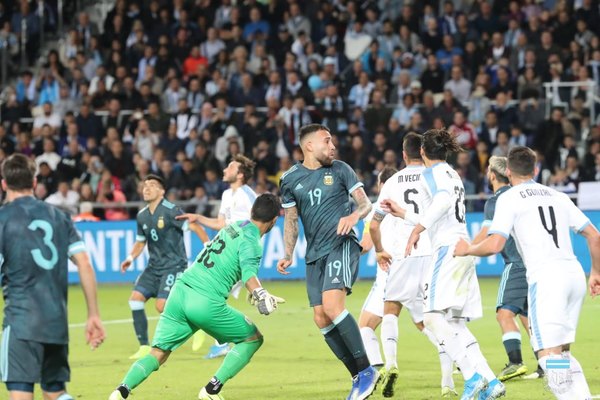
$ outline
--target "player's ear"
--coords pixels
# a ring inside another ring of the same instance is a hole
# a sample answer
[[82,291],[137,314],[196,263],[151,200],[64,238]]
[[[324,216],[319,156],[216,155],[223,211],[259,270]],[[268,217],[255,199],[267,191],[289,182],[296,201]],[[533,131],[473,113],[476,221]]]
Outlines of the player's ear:
[[[33,187],[32,187],[34,191],[36,189],[37,185],[38,182],[36,177],[34,177],[33,180]],[[3,179],[2,184],[4,190],[4,188],[5,182]]]
[[533,177],[539,176],[538,175],[540,171],[540,169],[538,165],[536,164],[534,168],[534,170]]
[[1,181],[1,186],[3,191],[6,192],[7,190],[7,185],[5,180],[3,178]]

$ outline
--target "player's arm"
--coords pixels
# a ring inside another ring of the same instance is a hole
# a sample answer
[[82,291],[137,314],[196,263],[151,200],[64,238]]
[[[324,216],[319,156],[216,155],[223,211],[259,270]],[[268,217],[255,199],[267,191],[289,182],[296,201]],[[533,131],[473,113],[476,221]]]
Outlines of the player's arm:
[[239,264],[241,268],[241,279],[247,289],[251,295],[251,304],[256,305],[259,312],[264,315],[270,315],[277,307],[278,302],[285,302],[285,300],[271,295],[267,290],[263,288],[257,276],[262,256],[262,248],[260,245],[258,236],[255,238],[245,238],[240,245],[239,250]]
[[384,271],[388,271],[391,263],[391,257],[384,249],[382,245],[381,238],[381,232],[380,227],[385,215],[377,210],[374,214],[370,226],[369,230],[372,242],[375,249],[377,262],[379,267],[383,269]]
[[210,240],[208,235],[206,231],[203,227],[202,225],[194,223],[188,225],[189,230],[195,233],[201,241],[202,243],[206,243]]
[[370,212],[372,208],[372,205],[367,196],[362,186],[355,188],[351,193],[351,197],[352,196],[357,205],[357,209],[349,215],[340,219],[337,229],[337,235],[347,235],[357,223],[361,219],[365,218]]
[[362,248],[361,256],[369,252],[373,247],[373,242],[370,234],[370,230],[371,222],[366,222],[360,244]]
[[507,238],[501,234],[497,233],[493,233],[478,243],[474,244],[473,243],[469,244],[466,240],[462,239],[458,242],[455,248],[454,256],[465,256],[469,255],[481,257],[489,256],[501,252],[505,245]]
[[285,255],[283,259],[279,260],[277,267],[278,272],[285,275],[290,274],[286,270],[292,263],[294,249],[299,235],[298,210],[296,205],[284,208],[284,245]]
[[479,232],[475,237],[472,242],[472,244],[477,244],[483,241],[483,240],[487,238],[488,234],[489,228],[488,226],[483,226],[481,230]]
[[142,253],[145,247],[146,243],[145,238],[142,242],[138,236],[138,240],[135,243],[130,253],[126,258],[121,264],[121,272],[125,272],[131,265],[136,258]]
[[583,229],[579,233],[586,238],[587,243],[590,253],[592,263],[589,280],[589,285],[590,295],[594,297],[600,294],[600,234],[596,228],[591,224],[589,224]]
[[193,223],[198,223],[204,226],[217,231],[221,229],[226,226],[225,219],[225,214],[219,214],[217,218],[213,218],[207,217],[203,215],[197,214],[187,213],[180,215],[176,216],[177,220],[186,219],[190,224],[190,230]]

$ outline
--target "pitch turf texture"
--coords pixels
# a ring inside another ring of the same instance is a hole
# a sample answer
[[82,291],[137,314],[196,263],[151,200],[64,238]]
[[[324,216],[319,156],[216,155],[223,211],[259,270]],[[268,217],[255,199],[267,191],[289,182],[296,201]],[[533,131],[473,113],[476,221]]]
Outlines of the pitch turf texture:
[[[272,316],[262,316],[243,300],[230,300],[231,304],[253,319],[265,337],[265,343],[245,369],[226,385],[222,393],[226,400],[273,399],[345,399],[350,387],[350,380],[346,371],[329,350],[312,320],[312,313],[307,304],[304,282],[265,282],[265,286],[275,294],[285,297],[287,301]],[[107,339],[99,349],[93,352],[84,344],[83,325],[85,318],[85,303],[79,287],[71,287],[69,292],[70,350],[72,380],[67,389],[77,399],[105,399],[121,380],[130,366],[128,358],[137,348],[127,302],[131,286],[104,286],[98,288],[102,317],[106,323]],[[202,359],[212,341],[208,337],[199,353],[191,353],[191,339],[173,354],[164,366],[133,392],[132,400],[153,400],[196,399],[199,389],[207,382],[218,367],[222,359],[210,360]],[[400,373],[395,399],[440,399],[440,378],[438,358],[435,350],[426,338],[416,330],[405,313],[400,318],[398,358]],[[600,301],[587,297],[581,315],[574,353],[582,364],[593,394],[600,393],[600,346],[598,340]],[[469,324],[493,370],[501,371],[506,359],[494,310],[498,279],[480,279],[484,305],[484,318]],[[541,380],[527,381],[518,378],[507,382],[507,399],[553,399]],[[355,285],[354,292],[348,299],[348,308],[356,317],[372,283],[362,280]],[[531,370],[536,365],[524,331],[524,359]],[[147,305],[151,338],[155,326],[157,314],[152,299]],[[459,394],[463,383],[462,378],[454,375]],[[8,397],[3,385],[0,391],[0,399]],[[43,399],[37,385],[35,399]],[[376,399],[383,398],[379,392],[370,397]]]

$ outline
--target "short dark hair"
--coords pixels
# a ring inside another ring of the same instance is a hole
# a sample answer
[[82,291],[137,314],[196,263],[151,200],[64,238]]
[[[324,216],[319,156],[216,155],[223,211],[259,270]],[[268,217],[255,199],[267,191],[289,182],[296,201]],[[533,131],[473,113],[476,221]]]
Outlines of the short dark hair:
[[263,222],[269,222],[279,215],[281,206],[280,199],[279,201],[278,197],[270,193],[264,193],[256,198],[251,210],[251,218],[256,221]]
[[421,156],[420,151],[422,144],[423,138],[420,134],[413,132],[409,132],[403,139],[403,150],[406,154],[409,160],[422,160]]
[[2,165],[2,176],[10,190],[20,191],[33,189],[35,175],[36,173],[36,165],[34,161],[22,154],[13,154],[4,161]]
[[527,147],[521,146],[517,146],[510,150],[508,157],[508,167],[510,171],[516,175],[521,176],[526,176],[533,175],[535,170],[536,158],[534,151]]
[[238,154],[233,157],[233,161],[237,162],[239,163],[238,172],[243,174],[244,179],[244,183],[248,182],[254,175],[255,162],[246,157],[242,155]]
[[299,141],[302,142],[306,136],[307,136],[315,132],[322,130],[324,130],[330,133],[330,129],[324,125],[320,124],[307,124],[309,125],[305,125],[300,128],[299,137]]
[[389,166],[385,166],[379,174],[379,176],[378,176],[380,184],[383,184],[390,178],[398,171],[396,168]]
[[163,190],[165,190],[165,186],[164,179],[158,175],[152,174],[150,174],[146,176],[143,181],[146,182],[152,180],[158,182]]
[[422,147],[427,158],[433,160],[446,160],[450,153],[459,153],[462,149],[456,140],[455,136],[443,128],[441,129],[430,129],[423,134]]

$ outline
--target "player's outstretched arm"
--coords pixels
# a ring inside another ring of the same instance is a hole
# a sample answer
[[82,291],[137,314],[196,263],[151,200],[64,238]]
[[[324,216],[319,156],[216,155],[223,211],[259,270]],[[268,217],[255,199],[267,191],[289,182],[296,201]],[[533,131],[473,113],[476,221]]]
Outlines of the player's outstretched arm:
[[94,271],[90,263],[89,258],[86,252],[79,252],[70,257],[77,267],[81,284],[87,306],[88,316],[85,333],[86,335],[86,342],[94,349],[98,347],[105,340],[105,332],[100,317],[97,299],[96,281]]
[[195,233],[201,241],[202,243],[206,243],[210,240],[208,235],[206,231],[201,224],[189,224],[189,230]]
[[292,206],[284,209],[285,214],[284,221],[284,235],[285,257],[278,261],[277,268],[278,272],[285,275],[290,274],[286,270],[292,263],[294,250],[298,237],[299,232],[298,223],[298,211],[296,206]]
[[371,221],[369,231],[372,242],[376,252],[376,257],[378,265],[381,269],[387,272],[391,263],[391,257],[384,249],[381,242],[381,233],[380,228],[381,222],[385,216],[377,212],[375,212]]
[[454,256],[465,256],[469,255],[483,257],[499,253],[504,247],[507,239],[499,234],[495,233],[490,235],[478,244],[469,244],[465,239],[460,239],[455,247]]
[[489,227],[485,226],[484,226],[473,240],[472,243],[473,244],[477,244],[483,241],[488,235]]
[[257,277],[251,277],[246,281],[245,286],[252,295],[254,301],[250,303],[256,305],[259,312],[264,315],[268,315],[275,311],[277,307],[278,302],[275,296],[272,296],[267,290],[262,287],[260,282]]
[[590,253],[592,263],[589,280],[589,285],[590,295],[594,297],[600,294],[600,234],[596,228],[591,224],[589,224],[579,233],[586,238],[587,243]]
[[357,209],[352,213],[346,217],[340,218],[337,229],[337,235],[347,235],[353,228],[359,220],[364,218],[368,215],[372,208],[372,205],[367,196],[363,188],[359,187],[360,188],[355,189],[351,194],[353,198],[357,204]]
[[225,216],[219,213],[218,218],[210,218],[203,215],[190,213],[179,215],[174,218],[179,220],[186,219],[190,223],[190,227],[193,223],[198,223],[202,225],[211,229],[217,230],[217,231],[225,227]]
[[146,242],[142,241],[136,241],[133,247],[131,252],[127,257],[121,264],[120,268],[122,273],[123,273],[130,267],[133,262],[133,260],[139,256],[142,252],[146,244]]

